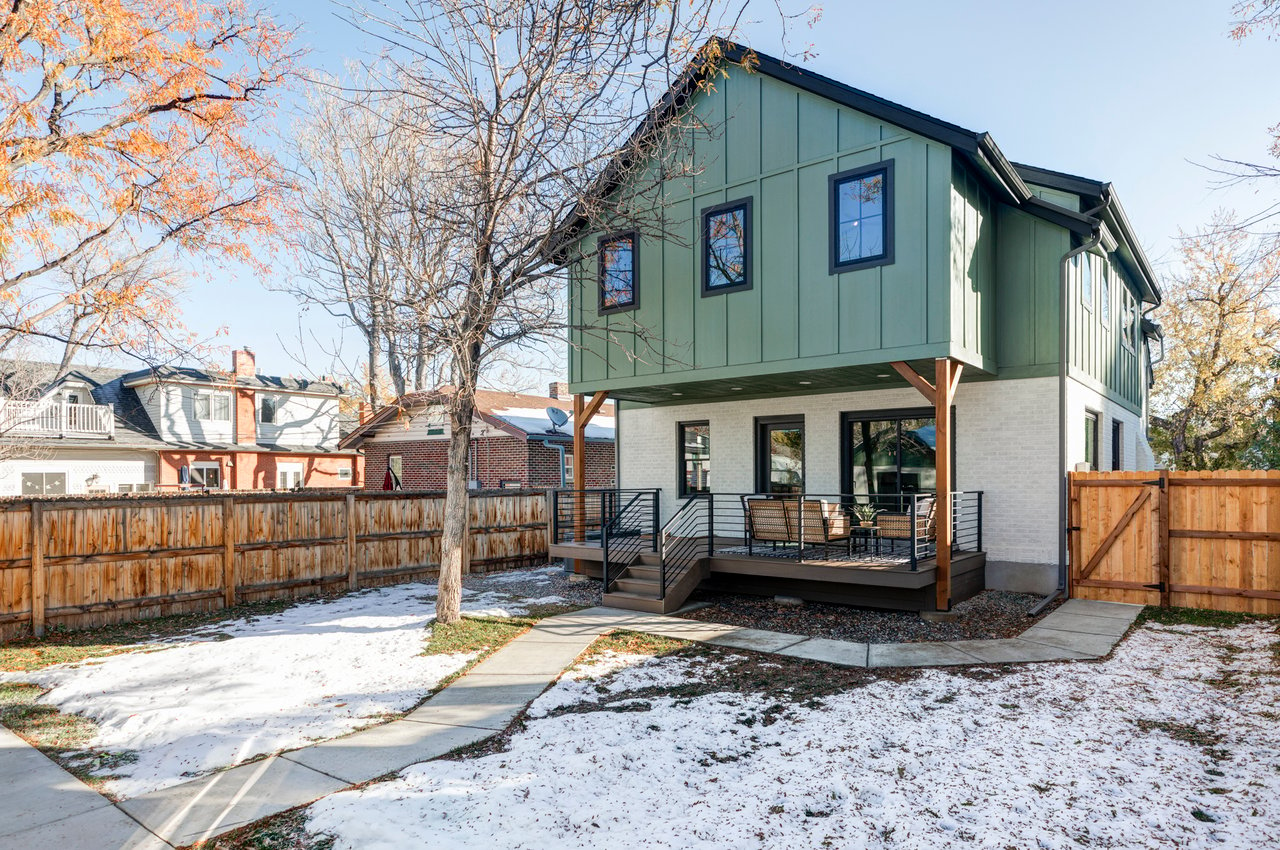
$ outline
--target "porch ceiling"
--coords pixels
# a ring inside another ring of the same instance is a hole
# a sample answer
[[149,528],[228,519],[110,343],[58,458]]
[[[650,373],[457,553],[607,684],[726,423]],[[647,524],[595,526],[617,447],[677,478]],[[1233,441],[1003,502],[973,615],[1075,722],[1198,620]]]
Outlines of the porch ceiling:
[[[734,400],[767,397],[892,388],[910,388],[909,384],[887,363],[872,364],[713,380],[689,380],[610,390],[611,399],[655,404],[687,404],[692,402]],[[934,372],[934,359],[907,360],[919,373],[932,381]]]

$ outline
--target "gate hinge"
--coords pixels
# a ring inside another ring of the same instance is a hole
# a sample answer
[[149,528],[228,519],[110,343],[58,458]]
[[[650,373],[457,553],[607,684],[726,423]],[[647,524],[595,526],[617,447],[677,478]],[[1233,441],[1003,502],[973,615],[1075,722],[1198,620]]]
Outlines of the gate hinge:
[[1067,529],[1068,532],[1077,532],[1082,531],[1082,527],[1078,526],[1068,526]]
[[1147,481],[1141,482],[1145,485],[1153,485],[1158,486],[1162,489],[1164,489],[1166,479],[1161,478],[1154,480]]
[[1147,584],[1143,585],[1144,588],[1158,591],[1164,593],[1166,589],[1164,582],[1159,582],[1152,584]]

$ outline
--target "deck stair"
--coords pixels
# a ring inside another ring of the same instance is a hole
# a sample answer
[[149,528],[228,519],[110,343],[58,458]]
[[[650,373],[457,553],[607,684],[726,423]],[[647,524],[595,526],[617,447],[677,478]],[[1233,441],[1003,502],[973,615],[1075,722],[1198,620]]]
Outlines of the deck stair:
[[705,500],[691,497],[663,528],[656,551],[628,552],[625,562],[610,562],[607,572],[609,578],[602,601],[607,606],[654,613],[670,613],[681,608],[692,592],[710,573],[708,516]]

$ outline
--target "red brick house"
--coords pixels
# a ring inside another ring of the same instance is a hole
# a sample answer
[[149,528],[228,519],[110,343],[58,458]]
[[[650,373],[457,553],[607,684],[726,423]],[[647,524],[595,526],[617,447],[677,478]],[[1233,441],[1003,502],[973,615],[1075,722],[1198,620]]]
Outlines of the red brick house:
[[[473,425],[468,476],[473,489],[494,489],[514,487],[545,488],[565,486],[572,479],[573,457],[572,424],[557,425],[546,410],[552,407],[572,416],[572,401],[563,384],[552,384],[549,397],[488,390],[477,391],[477,417]],[[383,489],[398,485],[404,489],[440,490],[445,486],[449,432],[445,408],[439,403],[440,391],[408,394],[367,419],[341,441],[342,449],[362,449],[364,456],[366,489]],[[612,405],[605,405],[587,427],[585,447],[587,487],[613,487],[615,482],[614,413]]]

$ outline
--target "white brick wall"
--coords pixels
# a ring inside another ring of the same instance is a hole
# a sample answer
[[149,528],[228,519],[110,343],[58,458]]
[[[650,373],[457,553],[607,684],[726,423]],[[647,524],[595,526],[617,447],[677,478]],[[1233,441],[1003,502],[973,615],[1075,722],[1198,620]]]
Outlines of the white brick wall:
[[1119,420],[1122,424],[1122,469],[1127,471],[1155,469],[1154,456],[1149,444],[1141,416],[1112,401],[1092,388],[1071,379],[1068,384],[1068,468],[1072,469],[1085,459],[1085,410],[1099,413],[1099,439],[1098,470],[1110,470],[1112,458],[1112,422]]
[[[1057,378],[1030,379],[965,383],[957,390],[957,489],[984,490],[984,547],[992,560],[1048,564],[1057,561]],[[629,409],[620,412],[619,435],[619,486],[626,488],[661,488],[664,519],[673,513],[678,497],[676,427],[678,422],[704,420],[711,422],[712,486],[719,492],[733,493],[754,491],[754,418],[802,413],[805,419],[807,491],[814,493],[840,492],[839,422],[841,412],[927,407],[925,400],[912,388],[882,390]]]

